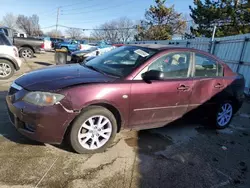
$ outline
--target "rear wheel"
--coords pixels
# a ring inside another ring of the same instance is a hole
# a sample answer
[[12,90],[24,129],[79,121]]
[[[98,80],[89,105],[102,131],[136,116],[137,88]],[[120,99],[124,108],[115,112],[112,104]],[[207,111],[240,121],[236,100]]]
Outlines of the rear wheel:
[[216,114],[216,128],[221,129],[228,127],[231,121],[233,116],[234,108],[233,103],[230,101],[226,101],[222,103],[219,107]]
[[86,109],[75,121],[72,126],[70,133],[70,143],[73,149],[78,153],[92,153],[103,152],[112,142],[115,137],[117,130],[117,125],[116,120],[114,116],[110,111],[105,108],[97,106],[91,106]]
[[20,52],[20,56],[23,58],[33,58],[34,54],[34,53],[32,49],[27,47],[25,47],[21,49]]
[[15,71],[15,69],[12,63],[12,62],[9,61],[4,59],[0,59],[0,80],[3,80],[8,79],[12,77]]

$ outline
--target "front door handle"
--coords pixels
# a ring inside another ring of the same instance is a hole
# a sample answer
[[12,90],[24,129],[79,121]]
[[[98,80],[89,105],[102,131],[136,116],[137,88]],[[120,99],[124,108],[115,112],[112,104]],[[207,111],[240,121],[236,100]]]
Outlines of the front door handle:
[[181,85],[176,89],[180,90],[185,91],[183,90],[188,90],[189,88],[190,87],[185,85]]
[[214,88],[223,88],[224,86],[222,84],[218,83],[215,85],[214,84]]

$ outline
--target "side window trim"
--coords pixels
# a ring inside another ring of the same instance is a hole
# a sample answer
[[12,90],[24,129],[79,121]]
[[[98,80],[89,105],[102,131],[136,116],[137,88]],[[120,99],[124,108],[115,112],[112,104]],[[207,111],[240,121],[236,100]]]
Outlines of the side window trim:
[[[194,68],[192,67],[195,67],[195,62],[194,62],[195,60],[194,59],[195,55],[191,55],[195,53],[193,52],[188,50],[186,51],[172,51],[168,52],[165,54],[164,54],[157,58],[151,61],[151,63],[143,68],[132,80],[142,80],[141,75],[145,72],[147,72],[150,66],[151,65],[158,60],[163,57],[170,54],[171,53],[176,53],[180,52],[185,53],[189,53],[190,55],[189,59],[190,61],[188,69],[188,74],[186,78],[172,78],[166,79],[166,81],[176,79],[174,80],[178,79],[183,80],[183,79],[187,79],[193,77]],[[137,78],[140,77],[140,79]]]
[[[215,59],[204,54],[196,52],[192,52],[193,54],[193,65],[192,69],[193,67],[192,77],[195,78],[212,78],[214,77],[221,78],[219,77],[223,78],[224,76],[224,66],[221,64]],[[196,55],[204,56],[205,57],[215,62],[217,67],[216,70],[216,76],[206,76],[208,77],[200,76],[195,76],[196,68],[195,69],[196,63]],[[220,65],[222,69],[222,76],[217,75],[220,73],[218,72],[219,66],[217,65]]]

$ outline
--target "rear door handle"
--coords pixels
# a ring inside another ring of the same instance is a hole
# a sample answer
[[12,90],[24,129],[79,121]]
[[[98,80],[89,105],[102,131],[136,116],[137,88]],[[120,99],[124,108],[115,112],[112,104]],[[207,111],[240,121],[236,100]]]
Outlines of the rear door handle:
[[185,85],[181,85],[176,89],[180,90],[185,91],[183,90],[188,90],[189,88],[190,87]]
[[214,84],[214,88],[223,88],[224,86],[222,84],[218,83],[215,85]]

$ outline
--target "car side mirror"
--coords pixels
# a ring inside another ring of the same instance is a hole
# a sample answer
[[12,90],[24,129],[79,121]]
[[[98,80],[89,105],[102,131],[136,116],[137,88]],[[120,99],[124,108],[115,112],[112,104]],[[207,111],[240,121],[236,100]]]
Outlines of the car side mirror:
[[159,80],[164,80],[164,73],[160,71],[156,70],[152,70],[148,71],[142,74],[142,79],[146,81]]

